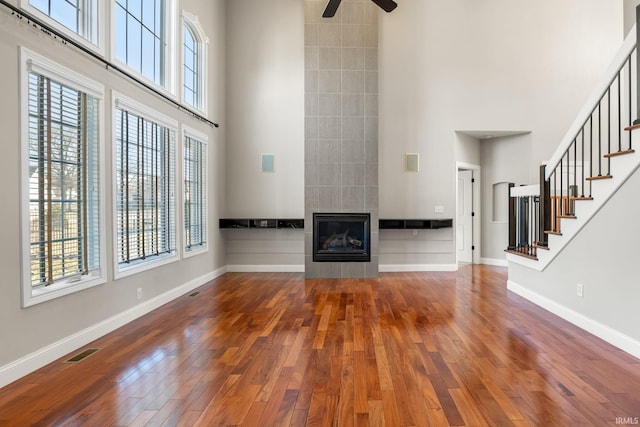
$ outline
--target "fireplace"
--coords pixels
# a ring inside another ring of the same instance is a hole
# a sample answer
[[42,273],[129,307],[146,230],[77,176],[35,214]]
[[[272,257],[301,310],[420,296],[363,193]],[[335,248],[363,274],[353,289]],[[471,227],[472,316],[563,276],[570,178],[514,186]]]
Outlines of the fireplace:
[[370,213],[313,213],[313,262],[370,262],[371,257],[370,248]]

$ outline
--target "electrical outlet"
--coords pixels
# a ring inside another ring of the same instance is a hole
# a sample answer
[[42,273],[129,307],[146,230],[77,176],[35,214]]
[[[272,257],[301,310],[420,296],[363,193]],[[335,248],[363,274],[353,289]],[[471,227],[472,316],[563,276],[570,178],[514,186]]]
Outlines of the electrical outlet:
[[417,236],[418,235],[418,231],[417,229],[413,229],[412,232],[413,236]]
[[445,211],[445,210],[444,206],[435,206],[434,209],[434,213],[438,214],[439,213],[444,213]]
[[583,297],[584,295],[584,287],[581,283],[577,284],[577,294],[579,297]]
[[141,288],[137,288],[136,293],[137,291],[137,300],[141,300],[142,298],[142,290]]

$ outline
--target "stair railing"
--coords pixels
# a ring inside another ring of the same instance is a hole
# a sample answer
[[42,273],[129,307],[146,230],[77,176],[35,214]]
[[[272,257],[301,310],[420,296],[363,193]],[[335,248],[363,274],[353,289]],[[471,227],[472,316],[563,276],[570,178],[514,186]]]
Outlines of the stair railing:
[[630,132],[624,133],[624,128],[633,125],[634,106],[638,106],[636,92],[640,92],[637,75],[639,70],[636,43],[636,29],[629,33],[605,75],[610,79],[603,79],[594,91],[549,162],[540,168],[540,181],[538,194],[523,194],[516,190],[510,201],[513,211],[510,215],[510,234],[508,250],[536,259],[538,248],[548,249],[548,234],[561,234],[560,222],[564,218],[575,218],[575,201],[592,200],[592,181],[611,178],[610,158],[633,151]]

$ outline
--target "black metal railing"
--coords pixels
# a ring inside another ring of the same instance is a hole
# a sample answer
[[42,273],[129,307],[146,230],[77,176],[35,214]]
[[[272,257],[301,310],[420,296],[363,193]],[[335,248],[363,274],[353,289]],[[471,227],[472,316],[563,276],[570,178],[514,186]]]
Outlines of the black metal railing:
[[534,194],[518,191],[512,196],[510,191],[509,240],[508,250],[535,259],[539,249],[548,249],[548,234],[561,234],[561,219],[566,218],[575,218],[576,201],[592,199],[592,183],[596,180],[611,178],[611,158],[618,155],[633,152],[631,132],[624,132],[624,128],[635,125],[632,115],[637,107],[640,116],[640,105],[634,92],[640,93],[639,81],[640,61],[637,54],[636,39],[627,38],[612,67],[611,80],[600,87],[600,95],[592,109],[582,113],[583,122],[578,122],[570,131],[565,139],[549,164],[540,168],[539,192]]

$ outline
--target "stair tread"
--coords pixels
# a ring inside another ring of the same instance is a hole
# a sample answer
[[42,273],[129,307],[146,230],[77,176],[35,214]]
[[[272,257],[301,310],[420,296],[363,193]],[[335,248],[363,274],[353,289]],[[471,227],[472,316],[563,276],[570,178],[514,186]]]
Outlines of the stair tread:
[[623,150],[606,154],[604,156],[605,158],[609,158],[618,156],[623,155],[630,154],[635,152],[635,150],[631,149],[627,149],[629,150]]
[[551,230],[545,230],[544,233],[547,234],[556,235],[561,236],[563,234],[559,231]]
[[557,218],[570,219],[575,219],[578,218],[574,215],[557,215]]
[[548,245],[542,245],[536,242],[535,241],[534,246],[538,249],[549,250],[549,249]]
[[612,175],[597,175],[599,176],[595,176],[584,178],[588,181],[606,179],[611,179],[612,177]]
[[511,249],[505,249],[505,252],[508,253],[520,256],[537,261],[538,259],[536,256],[521,252]]
[[587,197],[582,196],[578,197],[570,197],[570,200],[579,201],[592,201],[593,199],[593,197]]
[[625,131],[629,131],[640,128],[640,124],[635,124],[624,128]]

